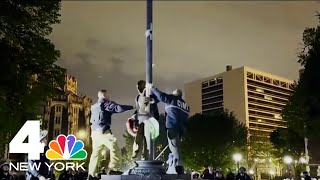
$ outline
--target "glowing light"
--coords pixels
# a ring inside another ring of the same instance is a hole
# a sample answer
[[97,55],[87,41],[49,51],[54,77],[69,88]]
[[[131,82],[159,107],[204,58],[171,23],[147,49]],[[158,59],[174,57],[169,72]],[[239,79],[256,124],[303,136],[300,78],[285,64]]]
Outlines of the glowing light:
[[272,170],[270,170],[269,173],[270,175],[274,175],[276,173]]
[[251,168],[249,171],[249,174],[253,175],[254,173],[254,172]]
[[306,158],[302,157],[300,157],[299,162],[303,164],[306,164],[307,162]]
[[233,156],[233,160],[237,162],[240,162],[242,159],[242,155],[239,153],[235,153]]
[[84,138],[86,137],[86,132],[84,130],[80,130],[77,134],[79,138],[83,139]]
[[288,156],[285,156],[284,159],[283,159],[285,164],[291,164],[293,161],[292,157]]

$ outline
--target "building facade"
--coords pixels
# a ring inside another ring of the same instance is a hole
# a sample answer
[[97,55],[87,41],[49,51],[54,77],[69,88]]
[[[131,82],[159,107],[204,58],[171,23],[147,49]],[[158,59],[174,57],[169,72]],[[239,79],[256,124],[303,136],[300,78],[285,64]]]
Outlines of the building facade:
[[286,122],[282,120],[281,111],[288,101],[289,96],[293,93],[294,86],[294,82],[291,80],[247,67],[241,67],[236,69],[232,69],[232,66],[227,66],[226,71],[217,75],[192,82],[185,85],[185,90],[186,100],[190,106],[191,114],[200,113],[204,113],[219,110],[227,109],[235,114],[238,120],[245,124],[248,129],[249,157],[256,158],[261,157],[259,156],[265,157],[267,152],[258,148],[265,147],[270,147],[270,133],[279,127],[286,128]]
[[62,134],[67,135],[71,134],[75,135],[78,139],[83,140],[85,144],[90,144],[90,109],[92,100],[86,96],[79,96],[77,93],[77,81],[74,76],[69,75],[65,75],[65,84],[64,89],[59,92],[61,93],[48,101],[44,107],[44,113],[42,121],[42,128],[48,130],[48,139],[50,140],[55,139],[58,135]]

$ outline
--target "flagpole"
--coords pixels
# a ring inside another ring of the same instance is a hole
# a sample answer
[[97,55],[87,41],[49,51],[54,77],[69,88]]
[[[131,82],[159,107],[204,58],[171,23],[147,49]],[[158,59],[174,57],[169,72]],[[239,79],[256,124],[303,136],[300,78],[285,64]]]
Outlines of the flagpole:
[[[152,84],[153,82],[153,77],[152,66],[153,62],[152,55],[153,46],[152,41],[153,40],[152,33],[152,22],[153,16],[152,18],[153,12],[153,1],[151,0],[147,0],[146,11],[146,55],[146,83]],[[152,160],[154,160],[155,153],[154,150],[154,140],[149,139],[151,140],[150,145],[149,158]],[[150,97],[151,91],[150,93],[151,90],[147,88],[146,91],[146,97]],[[150,103],[147,108],[150,114]]]

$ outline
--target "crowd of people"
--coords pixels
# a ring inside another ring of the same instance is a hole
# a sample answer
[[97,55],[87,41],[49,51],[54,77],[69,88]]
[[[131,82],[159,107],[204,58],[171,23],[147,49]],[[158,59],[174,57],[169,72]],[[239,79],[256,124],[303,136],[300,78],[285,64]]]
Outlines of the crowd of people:
[[209,167],[205,167],[205,169],[202,173],[202,174],[194,172],[192,175],[192,179],[199,179],[216,180],[251,180],[251,177],[247,174],[246,169],[247,168],[241,167],[239,168],[239,172],[236,174],[235,175],[229,167],[227,170],[227,174],[226,172],[225,176],[221,168],[214,168],[211,166],[207,166]]

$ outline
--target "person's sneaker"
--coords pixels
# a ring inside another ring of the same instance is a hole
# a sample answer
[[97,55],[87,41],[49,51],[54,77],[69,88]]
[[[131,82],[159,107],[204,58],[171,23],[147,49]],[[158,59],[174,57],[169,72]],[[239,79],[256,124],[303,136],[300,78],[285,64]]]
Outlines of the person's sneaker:
[[124,173],[120,171],[110,170],[108,174],[111,175],[121,175]]
[[175,169],[178,175],[184,174],[184,170],[183,166],[176,166]]
[[98,177],[94,177],[90,175],[89,175],[87,179],[88,180],[99,180],[99,178]]

